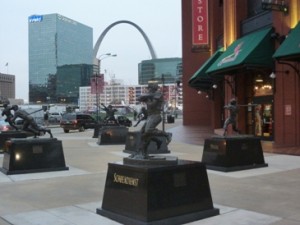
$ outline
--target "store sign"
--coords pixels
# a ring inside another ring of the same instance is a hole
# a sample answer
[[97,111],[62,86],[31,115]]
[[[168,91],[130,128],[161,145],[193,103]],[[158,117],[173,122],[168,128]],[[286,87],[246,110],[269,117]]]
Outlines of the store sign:
[[209,44],[208,29],[208,0],[192,0],[192,29],[193,35],[192,42],[193,40],[193,45],[203,45],[207,46]]
[[43,20],[43,16],[41,15],[31,15],[28,19],[30,23],[41,22]]

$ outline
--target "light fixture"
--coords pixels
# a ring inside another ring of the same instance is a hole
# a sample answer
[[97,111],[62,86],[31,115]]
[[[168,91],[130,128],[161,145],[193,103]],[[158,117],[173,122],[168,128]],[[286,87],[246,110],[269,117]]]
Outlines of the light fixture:
[[288,13],[288,7],[285,1],[286,0],[262,0],[261,3],[262,9],[265,10],[271,10],[283,12],[286,16]]
[[276,77],[276,76],[275,72],[278,73],[276,72],[281,72],[287,74],[289,74],[289,70],[281,71],[276,70],[276,71],[273,71],[269,76],[270,78],[275,79]]
[[272,72],[269,77],[273,79],[277,78],[276,77],[276,74],[273,72]]
[[198,94],[200,95],[202,93],[199,89],[197,93]]
[[258,75],[255,79],[255,82],[259,83],[263,82],[263,80],[261,76],[262,75]]
[[281,44],[282,44],[285,39],[286,39],[286,35],[280,35],[279,33],[275,32],[271,34],[271,38],[278,41],[280,45]]
[[21,155],[18,153],[16,153],[15,156],[15,160],[17,161],[21,159]]
[[218,85],[217,87],[217,84],[215,84],[211,87],[213,87],[213,89],[217,89]]

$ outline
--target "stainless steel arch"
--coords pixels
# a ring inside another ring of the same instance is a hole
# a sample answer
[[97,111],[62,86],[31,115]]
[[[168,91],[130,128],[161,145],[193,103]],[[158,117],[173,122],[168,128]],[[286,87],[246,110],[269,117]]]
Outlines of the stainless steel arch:
[[142,35],[145,40],[150,52],[152,59],[157,59],[156,54],[152,45],[149,39],[146,34],[139,26],[134,23],[130,21],[125,20],[121,20],[116,22],[115,22],[110,25],[102,32],[95,45],[93,51],[93,57],[95,62],[97,54],[97,53],[99,49],[101,43],[107,33],[110,29],[116,25],[120,24],[121,23],[126,23],[131,25],[135,27]]

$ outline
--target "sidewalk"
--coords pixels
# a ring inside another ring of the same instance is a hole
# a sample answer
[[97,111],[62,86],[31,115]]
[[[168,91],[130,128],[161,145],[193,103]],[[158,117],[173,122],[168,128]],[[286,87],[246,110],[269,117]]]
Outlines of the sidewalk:
[[[71,132],[67,134],[62,133],[59,139],[63,141],[64,152],[67,164],[71,168],[67,171],[13,175],[8,176],[0,173],[0,225],[114,225],[119,224],[95,213],[101,205],[108,163],[120,161],[129,155],[123,153],[124,145],[96,145],[96,139],[91,138],[93,134],[92,129],[84,132]],[[265,159],[269,167],[227,173],[208,170],[210,186],[215,207],[220,209],[221,215],[193,222],[188,224],[197,225],[300,225],[300,219],[300,157],[296,156],[265,153]],[[180,120],[176,120],[174,124],[166,124],[166,130],[173,133],[173,140],[170,145],[171,154],[181,159],[201,161],[203,149],[203,140],[211,134],[208,128],[183,127]],[[2,155],[0,155],[0,162],[2,167]]]

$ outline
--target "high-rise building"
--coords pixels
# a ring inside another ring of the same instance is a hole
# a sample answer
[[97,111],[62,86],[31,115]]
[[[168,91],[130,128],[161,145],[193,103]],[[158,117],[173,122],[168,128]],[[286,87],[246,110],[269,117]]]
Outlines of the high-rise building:
[[139,84],[148,84],[148,81],[153,80],[161,80],[163,76],[164,78],[164,82],[167,83],[173,83],[181,80],[182,73],[181,75],[182,59],[180,58],[160,58],[158,59],[144,60],[140,63],[139,64],[138,70],[139,74]]
[[[92,74],[92,69],[85,69],[89,66],[93,65],[93,31],[91,27],[87,26],[68,18],[58,14],[49,14],[47,15],[33,15],[28,17],[29,41],[29,101],[33,103],[40,102],[58,102],[61,100],[74,102],[79,96],[79,87],[88,85],[85,83],[81,83],[82,80],[86,81]],[[78,89],[64,90],[64,94],[72,92],[71,98],[68,96],[61,96],[62,92],[57,93],[59,87],[64,86],[64,82],[68,82],[73,76],[75,77],[73,85]],[[60,71],[58,78],[58,68],[65,68]],[[65,70],[66,74],[62,74]],[[66,69],[68,66],[71,69]],[[83,77],[87,79],[80,79]]]
[[15,76],[13,75],[6,74],[0,73],[0,101],[4,99],[15,98]]

